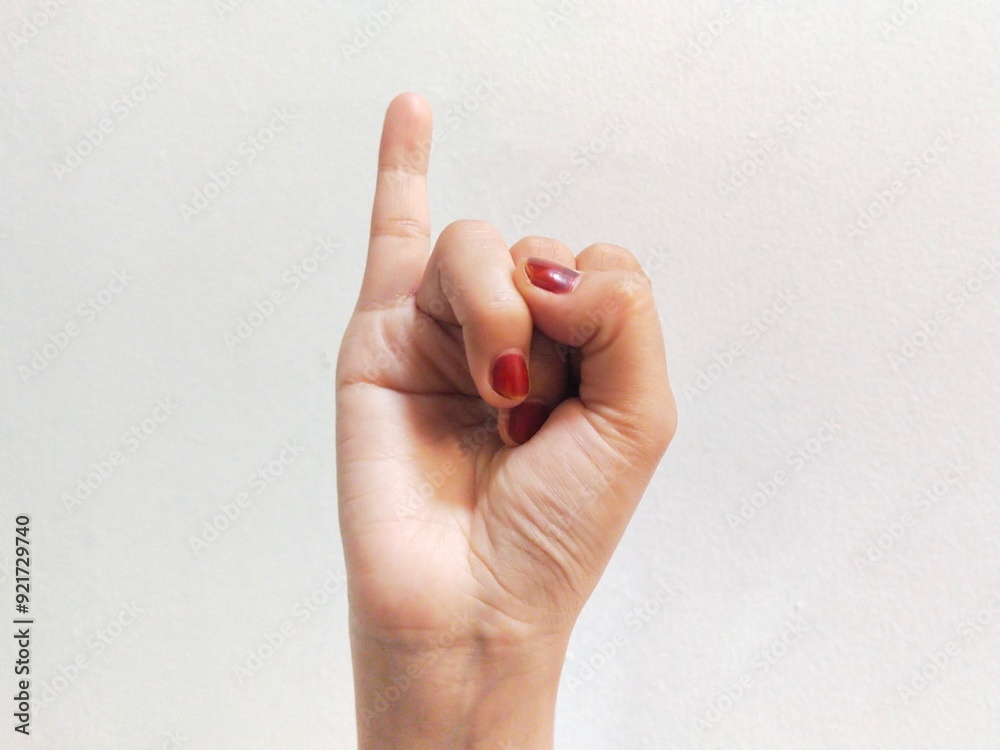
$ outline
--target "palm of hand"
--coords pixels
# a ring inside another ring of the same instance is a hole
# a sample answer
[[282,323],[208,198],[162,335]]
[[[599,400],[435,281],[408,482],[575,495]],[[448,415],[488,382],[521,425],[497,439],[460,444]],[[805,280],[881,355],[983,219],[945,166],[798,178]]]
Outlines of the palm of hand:
[[537,606],[551,619],[553,607],[573,617],[576,595],[564,586],[580,574],[560,553],[550,528],[540,528],[539,506],[552,491],[551,483],[538,475],[537,468],[557,465],[550,444],[535,441],[512,452],[496,434],[496,413],[481,399],[470,376],[460,330],[437,324],[406,299],[398,305],[357,314],[345,337],[340,362],[338,412],[341,518],[347,553],[357,576],[352,592],[352,607],[359,616],[378,624],[386,637],[398,637],[459,630],[474,616],[478,627],[495,620],[496,627],[523,625]]

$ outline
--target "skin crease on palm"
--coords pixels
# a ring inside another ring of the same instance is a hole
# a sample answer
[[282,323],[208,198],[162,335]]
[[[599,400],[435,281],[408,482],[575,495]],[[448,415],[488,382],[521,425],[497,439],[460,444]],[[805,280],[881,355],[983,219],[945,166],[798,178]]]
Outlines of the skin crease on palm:
[[[432,133],[430,106],[417,94],[401,94],[390,105],[384,122],[367,263],[359,299],[343,340],[337,366],[337,461],[340,520],[348,572],[351,632],[357,683],[358,661],[369,647],[410,654],[433,648],[447,632],[449,648],[486,653],[551,648],[564,649],[577,616],[593,590],[674,433],[677,413],[667,377],[663,338],[648,279],[631,253],[610,244],[592,245],[576,256],[559,241],[530,236],[509,247],[496,229],[483,222],[463,221],[448,225],[431,251],[426,173]],[[527,354],[531,400],[553,409],[537,433],[520,446],[511,438],[510,413],[525,397],[506,398],[492,388],[491,364],[499,355],[513,351]],[[573,290],[559,293],[533,286],[524,266],[529,257],[546,259],[580,272]]]

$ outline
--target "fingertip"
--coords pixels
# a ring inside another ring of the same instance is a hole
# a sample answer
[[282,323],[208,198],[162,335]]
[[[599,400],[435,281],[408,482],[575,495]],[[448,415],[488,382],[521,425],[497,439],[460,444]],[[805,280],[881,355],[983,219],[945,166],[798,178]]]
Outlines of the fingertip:
[[548,405],[540,401],[528,400],[511,410],[507,422],[507,431],[510,439],[518,445],[522,445],[532,438],[542,427],[552,411]]
[[511,409],[501,409],[498,418],[498,430],[502,440],[508,447],[514,447],[522,445],[529,441],[542,427],[552,412],[552,407],[541,401],[532,399],[526,401]]
[[495,407],[511,407],[524,400],[530,389],[528,365],[524,352],[518,349],[512,349],[502,353],[494,359],[490,367],[489,382],[491,393],[483,393],[484,398],[491,397],[487,400]]
[[407,92],[398,95],[389,103],[384,119],[379,161],[381,169],[402,169],[418,173],[426,173],[432,141],[433,116],[430,104],[419,93]]
[[415,120],[429,119],[432,113],[430,105],[426,99],[418,93],[412,92],[402,92],[394,97],[387,108],[387,120],[389,114],[396,116],[411,118]]
[[524,260],[521,268],[524,278],[529,285],[541,290],[557,294],[567,294],[576,289],[581,280],[581,273],[571,267],[543,258],[531,257]]

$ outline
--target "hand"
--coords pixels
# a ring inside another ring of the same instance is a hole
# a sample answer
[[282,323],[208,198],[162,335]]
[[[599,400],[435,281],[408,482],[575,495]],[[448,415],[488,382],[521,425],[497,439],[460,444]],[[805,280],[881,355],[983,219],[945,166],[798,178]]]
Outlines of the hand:
[[608,244],[592,245],[576,256],[558,241],[529,236],[509,248],[497,230],[482,222],[458,222],[444,229],[431,255],[426,173],[431,140],[431,109],[417,94],[403,94],[391,103],[384,122],[367,263],[358,303],[344,337],[337,368],[337,456],[340,520],[347,566],[360,748],[550,747],[555,696],[570,630],[606,565],[676,428],[676,406],[668,384],[662,336],[649,281],[630,252]]

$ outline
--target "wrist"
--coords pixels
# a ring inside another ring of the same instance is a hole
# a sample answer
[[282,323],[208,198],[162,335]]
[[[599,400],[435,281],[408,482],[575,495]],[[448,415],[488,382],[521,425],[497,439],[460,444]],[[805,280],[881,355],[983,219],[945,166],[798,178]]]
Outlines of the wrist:
[[386,639],[351,626],[359,744],[359,750],[459,750],[516,748],[520,750],[552,750],[556,696],[569,634],[551,634],[529,640],[458,636],[447,632],[418,638]]

